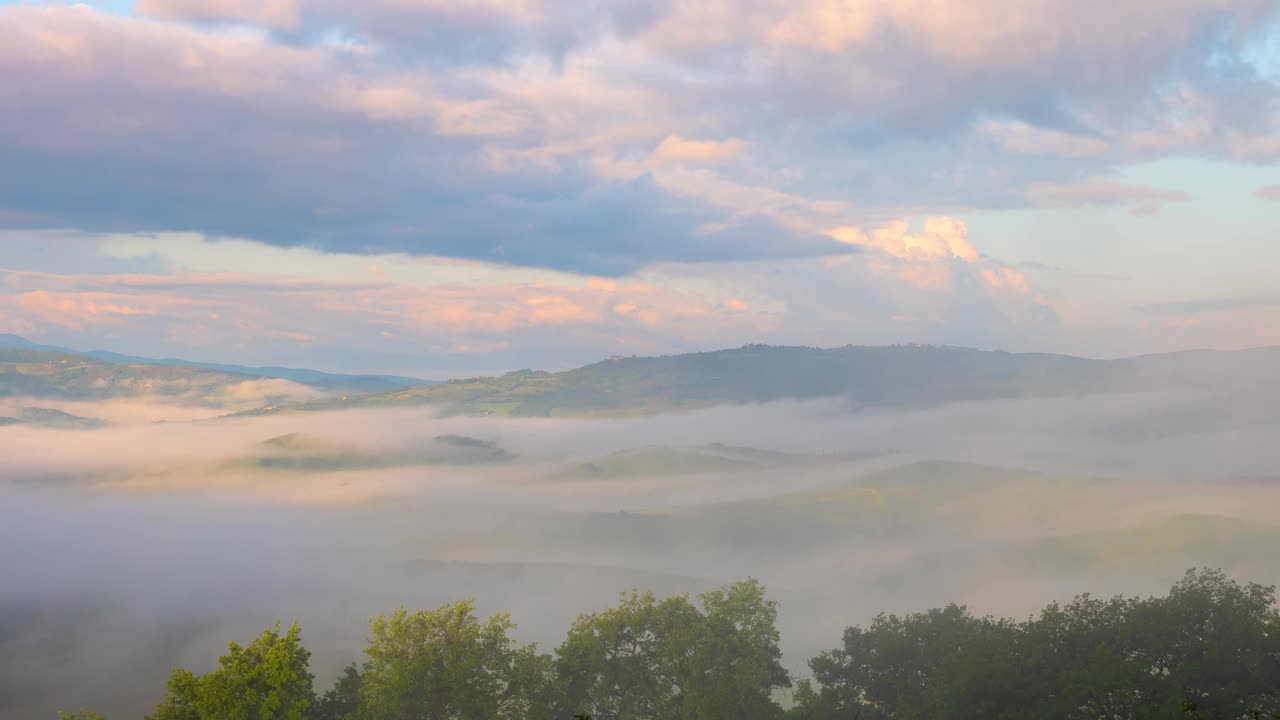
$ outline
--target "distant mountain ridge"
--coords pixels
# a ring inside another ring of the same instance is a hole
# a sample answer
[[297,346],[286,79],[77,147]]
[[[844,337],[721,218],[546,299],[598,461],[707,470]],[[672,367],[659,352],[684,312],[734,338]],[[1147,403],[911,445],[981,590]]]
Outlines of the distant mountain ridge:
[[1244,407],[1266,398],[1257,389],[1280,390],[1280,347],[1233,351],[1200,350],[1105,360],[1041,353],[1013,353],[927,345],[813,347],[749,345],[734,349],[655,357],[617,357],[562,372],[523,370],[492,377],[480,377],[408,386],[389,376],[348,376],[301,370],[263,368],[141,359],[107,352],[74,353],[8,336],[0,336],[0,395],[86,399],[165,394],[195,390],[206,393],[247,379],[280,378],[329,391],[328,396],[307,401],[278,396],[267,406],[238,414],[267,414],[360,408],[431,406],[452,415],[571,416],[623,417],[722,405],[843,397],[854,407],[926,407],[957,402],[1034,397],[1065,397],[1093,394],[1193,390],[1237,393]]
[[0,348],[17,349],[80,355],[115,364],[135,364],[190,367],[260,378],[283,379],[320,389],[349,391],[363,393],[388,391],[408,387],[426,386],[438,382],[417,378],[387,375],[329,373],[307,369],[270,366],[260,367],[192,361],[172,358],[158,359],[126,355],[109,351],[97,350],[84,352],[62,347],[35,343],[13,334],[0,334]]
[[929,345],[854,346],[826,349],[806,347],[750,345],[735,349],[669,356],[614,358],[564,372],[519,371],[500,376],[455,380],[436,385],[339,399],[333,398],[260,410],[249,414],[431,405],[451,414],[537,416],[624,416],[732,404],[845,396],[856,406],[930,406],[965,401],[1174,390],[1247,391],[1280,382],[1274,370],[1280,363],[1280,347],[1233,351],[1193,351],[1110,360],[1101,360],[1041,353],[1012,353]]

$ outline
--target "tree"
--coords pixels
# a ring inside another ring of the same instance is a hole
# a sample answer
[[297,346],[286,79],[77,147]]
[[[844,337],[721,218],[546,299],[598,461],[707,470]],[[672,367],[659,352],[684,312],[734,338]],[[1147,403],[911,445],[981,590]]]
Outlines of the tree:
[[578,617],[556,654],[556,671],[564,693],[565,711],[588,714],[597,720],[640,720],[648,718],[677,718],[681,703],[679,677],[686,673],[680,665],[696,641],[695,634],[701,619],[696,608],[682,594],[659,602],[653,593],[632,593],[622,597],[618,607]]
[[778,717],[780,709],[770,696],[774,689],[789,686],[789,678],[780,663],[775,604],[765,600],[763,588],[753,580],[701,595],[702,610],[682,594],[659,601],[650,593],[624,595],[616,608],[579,617],[557,653],[556,666],[566,706],[562,714],[587,713],[599,720],[675,720],[680,718],[757,720]]
[[58,711],[58,720],[105,720],[105,716],[99,713],[93,712],[82,708],[78,711],[73,713]]
[[355,663],[351,663],[346,667],[334,686],[317,700],[313,720],[357,720],[357,715],[362,677]]
[[691,663],[692,675],[689,679],[683,716],[703,720],[764,720],[780,716],[781,710],[772,698],[774,689],[791,687],[790,676],[781,664],[780,636],[776,626],[778,603],[766,599],[764,587],[754,580],[747,580],[699,595],[705,614],[703,629]]
[[1129,623],[1135,662],[1141,668],[1147,687],[1145,702],[1173,709],[1188,701],[1208,718],[1249,717],[1254,712],[1273,717],[1280,710],[1280,613],[1276,608],[1276,587],[1253,584],[1241,585],[1217,570],[1189,571],[1165,598],[1150,599],[1137,607]]
[[314,701],[311,676],[308,671],[309,651],[300,644],[300,628],[295,624],[282,636],[278,622],[273,629],[265,631],[246,647],[230,642],[228,654],[222,657],[216,670],[203,676],[196,676],[190,670],[177,669],[169,679],[167,696],[149,720],[305,720]]
[[1037,669],[1059,691],[1042,695],[1042,717],[1088,717],[1163,718],[1202,713],[1205,718],[1244,718],[1256,711],[1268,716],[1280,709],[1280,690],[1275,680],[1280,674],[1280,617],[1275,608],[1275,588],[1252,584],[1242,586],[1215,570],[1191,570],[1162,598],[1097,600],[1085,594],[1065,606],[1051,605],[1027,625],[1028,669]]
[[803,683],[797,692],[793,720],[835,720],[861,712],[864,720],[1001,718],[1039,720],[1114,718],[1126,720],[1152,720],[1176,717],[1232,718],[1273,717],[1280,711],[1280,625],[1274,587],[1236,584],[1219,571],[1190,571],[1164,598],[1113,598],[1105,600],[1083,595],[1064,605],[1053,604],[1023,623],[972,616],[956,605],[902,617],[882,614],[867,627],[846,629],[842,648],[824,653],[810,662],[816,684]]
[[470,600],[427,611],[407,612],[403,607],[388,615],[379,615],[370,622],[371,635],[359,690],[359,720],[471,720],[475,718],[502,720],[536,720],[549,715],[550,658],[538,654],[534,645],[517,647],[508,635],[514,627],[506,614],[495,615],[482,624],[476,617]]
[[845,630],[842,647],[812,659],[810,666],[820,690],[806,683],[797,694],[797,709],[791,716],[801,718],[851,717],[859,712],[868,720],[883,718],[1005,718],[1008,696],[1024,694],[1014,687],[1009,671],[1017,659],[1014,641],[1017,631],[1012,623],[971,615],[964,607],[953,605],[907,616],[879,615],[868,628],[853,627]]

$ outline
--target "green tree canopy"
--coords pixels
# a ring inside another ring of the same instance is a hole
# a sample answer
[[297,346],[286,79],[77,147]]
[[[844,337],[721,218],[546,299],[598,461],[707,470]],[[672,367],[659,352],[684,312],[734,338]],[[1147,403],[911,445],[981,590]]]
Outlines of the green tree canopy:
[[586,713],[598,720],[676,720],[682,718],[736,718],[750,720],[778,717],[781,711],[770,695],[776,688],[789,686],[789,677],[780,662],[776,624],[777,605],[765,599],[763,588],[753,579],[699,596],[701,610],[683,594],[659,601],[651,593],[624,595],[616,608],[579,617],[557,653],[556,668],[564,694],[565,714]]
[[345,669],[332,688],[318,699],[313,715],[315,720],[358,720],[359,696],[362,677],[355,663],[351,663]]
[[300,628],[295,624],[282,636],[278,622],[273,629],[267,630],[245,647],[232,642],[227,655],[220,658],[218,669],[199,677],[188,670],[175,670],[168,683],[168,695],[148,720],[306,720],[314,700],[311,675],[308,671],[310,652],[300,644]]
[[[364,667],[348,666],[332,688],[317,700],[297,625],[282,634],[278,624],[244,647],[232,643],[214,671],[202,676],[176,669],[151,720],[566,720],[920,720],[1280,720],[1280,615],[1275,587],[1237,583],[1218,570],[1189,571],[1164,597],[1100,599],[1084,594],[1065,604],[1053,603],[1025,621],[979,617],[956,605],[905,615],[881,614],[865,627],[847,628],[840,646],[811,660],[812,680],[801,681],[785,714],[773,698],[791,682],[780,661],[777,606],[753,579],[696,596],[680,595],[659,600],[652,593],[626,593],[616,607],[578,617],[553,657],[511,640],[511,619],[502,613],[481,622],[469,600],[413,614],[404,609],[372,619]],[[59,720],[104,720],[100,714],[59,712]]]
[[1064,605],[1052,604],[1024,623],[977,617],[956,606],[905,616],[881,615],[866,628],[852,627],[844,633],[843,646],[810,661],[815,683],[802,683],[791,716],[797,720],[832,720],[861,713],[864,720],[899,720],[961,718],[1093,719],[1108,718],[1139,720],[1180,717],[1191,708],[1208,718],[1280,717],[1280,622],[1274,587],[1237,584],[1218,571],[1190,571],[1165,597],[1097,599],[1085,594]]
[[501,720],[536,720],[549,714],[550,657],[538,654],[534,645],[517,646],[508,634],[514,627],[507,615],[499,614],[482,623],[475,615],[472,601],[463,601],[428,611],[409,612],[402,608],[388,615],[379,615],[370,622],[371,637],[365,652],[368,658],[359,683],[359,720],[471,720],[478,718]]

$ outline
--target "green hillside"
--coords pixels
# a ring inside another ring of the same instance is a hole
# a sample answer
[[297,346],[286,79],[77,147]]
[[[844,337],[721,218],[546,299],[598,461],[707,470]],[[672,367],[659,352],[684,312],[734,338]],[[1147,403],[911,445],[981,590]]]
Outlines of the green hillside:
[[[844,396],[855,406],[923,407],[954,402],[1026,397],[1076,396],[1089,393],[1211,389],[1216,391],[1238,390],[1244,404],[1223,422],[1246,425],[1271,416],[1271,405],[1247,399],[1263,396],[1249,389],[1277,383],[1271,370],[1280,360],[1280,348],[1220,353],[1194,352],[1106,361],[1045,354],[1016,354],[934,346],[845,347],[829,349],[751,345],[736,349],[671,356],[616,358],[561,372],[522,370],[495,377],[480,377],[384,392],[330,396],[297,403],[284,396],[269,397],[266,405],[243,414],[260,414],[365,408],[431,406],[446,414],[551,417],[623,417],[714,406]],[[84,400],[116,398],[187,398],[218,406],[227,388],[257,377],[184,365],[114,363],[82,355],[37,350],[0,348],[0,396],[26,396]],[[1200,408],[1189,410],[1188,423],[1201,416]]]
[[425,440],[411,447],[367,448],[309,435],[295,433],[269,439],[261,443],[244,456],[230,460],[218,466],[217,471],[245,470],[314,473],[377,469],[423,465],[472,465],[507,461],[513,458],[506,450],[493,442],[457,435],[444,435]]
[[1076,572],[1088,570],[1121,570],[1141,567],[1154,572],[1176,572],[1179,567],[1190,564],[1212,567],[1235,567],[1249,562],[1273,566],[1280,565],[1274,549],[1280,546],[1280,528],[1262,526],[1227,517],[1198,514],[1185,514],[1160,518],[1134,526],[1042,539],[1029,548],[1022,558],[1035,568],[1056,572]]
[[54,409],[34,407],[29,407],[20,411],[18,418],[21,422],[57,429],[82,430],[104,427],[106,423],[98,419],[82,417]]
[[74,355],[119,365],[166,365],[191,367],[257,378],[272,378],[288,380],[320,389],[338,392],[381,392],[403,387],[432,384],[432,381],[409,377],[380,375],[328,373],[307,369],[272,366],[256,367],[231,364],[202,362],[173,358],[160,359],[128,355],[102,350],[82,352],[68,348],[35,343],[16,335],[0,333],[0,350],[9,349],[42,351]]
[[29,407],[18,410],[16,416],[6,416],[0,417],[0,427],[11,426],[31,426],[69,430],[85,430],[103,427],[108,423],[98,419],[78,416],[55,409],[35,407]]
[[75,354],[18,349],[0,349],[0,397],[35,397],[70,400],[98,400],[120,398],[134,398],[168,400],[182,398],[220,404],[222,396],[230,387],[255,379],[248,376],[183,366],[144,364],[117,364]]

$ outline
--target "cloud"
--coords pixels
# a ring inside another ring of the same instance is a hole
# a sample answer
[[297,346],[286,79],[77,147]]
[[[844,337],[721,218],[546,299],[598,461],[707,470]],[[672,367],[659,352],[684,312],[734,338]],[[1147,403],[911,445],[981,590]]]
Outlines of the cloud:
[[1260,188],[1254,192],[1256,197],[1263,199],[1280,200],[1280,185],[1273,185]]
[[1097,205],[1134,205],[1132,211],[1136,214],[1149,214],[1156,211],[1162,203],[1188,201],[1190,197],[1186,192],[1158,188],[1147,185],[1126,183],[1103,177],[1094,177],[1079,181],[1061,184],[1047,183],[1033,183],[1026,188],[1025,194],[1028,200],[1040,207],[1063,207],[1070,208]]
[[165,19],[175,19],[199,22],[236,22],[252,24],[275,30],[291,31],[298,28],[301,17],[299,0],[138,0],[134,10],[142,15]]
[[1276,127],[1265,133],[1248,133],[1237,131],[1227,131],[1226,142],[1231,155],[1238,159],[1263,163],[1271,162],[1280,157],[1280,131],[1280,122]]
[[[1079,114],[1100,106],[1137,113],[1161,84],[1184,77],[1201,80],[1191,69],[1197,58],[1236,52],[1234,40],[1259,31],[1276,6],[1267,0],[1230,4],[1214,0],[1129,3],[1122,9],[1099,2],[984,0],[977,2],[931,2],[811,0],[786,3],[763,1],[732,3],[676,3],[644,36],[662,55],[693,65],[744,94],[764,85],[808,110],[851,113],[892,132],[932,134],[959,129],[976,113],[1007,117],[1061,131]],[[733,78],[717,69],[749,67],[758,72]],[[1106,29],[1098,28],[1098,17],[1108,17]]]
[[86,6],[0,7],[0,72],[37,81],[0,86],[0,162],[14,170],[0,179],[9,225],[59,226],[97,231],[189,231],[344,252],[496,257],[513,264],[622,275],[653,263],[810,257],[837,252],[825,229],[878,226],[896,218],[1029,203],[1009,190],[1035,180],[1059,186],[1108,172],[1117,160],[1191,151],[1212,155],[1266,157],[1276,88],[1245,74],[1224,79],[1203,68],[1236,58],[1276,15],[1269,0],[1142,2],[1116,7],[1062,0],[905,3],[898,0],[702,3],[631,1],[571,4],[533,0],[489,0],[474,3],[310,0],[145,0],[132,18],[103,14]]
[[[0,270],[0,317],[23,317],[29,322],[15,331],[64,346],[126,348],[132,353],[266,364],[325,365],[322,369],[404,371],[433,376],[534,365],[564,368],[614,354],[653,354],[760,342],[823,344],[876,337],[885,342],[940,338],[943,333],[969,333],[976,342],[1053,322],[1054,312],[1016,270],[978,254],[962,221],[933,217],[916,233],[905,223],[892,223],[869,234],[880,246],[866,245],[857,253],[756,262],[659,263],[633,274],[605,277],[444,258],[379,255],[371,259],[381,272],[349,280],[351,267],[369,267],[369,256],[329,254],[241,241],[211,241],[188,236],[112,236],[99,247],[113,259],[171,266],[166,272],[70,273]],[[291,274],[227,272],[227,266],[287,269]],[[905,329],[893,316],[922,319]]]
[[990,137],[1004,149],[1010,152],[1032,155],[1055,155],[1073,158],[1090,158],[1104,156],[1111,150],[1111,144],[1104,138],[1077,135],[1060,130],[1036,127],[1023,122],[989,122],[978,126],[978,131]]
[[[156,309],[139,304],[127,304],[129,298],[107,293],[60,293],[39,290],[17,294],[11,300],[17,311],[25,313],[34,319],[77,330],[88,324],[123,325],[128,318],[135,316],[149,316],[159,314]],[[174,302],[184,302],[177,298],[170,298]]]
[[1139,311],[1151,313],[1185,315],[1225,312],[1237,310],[1280,307],[1280,296],[1254,296],[1223,298],[1213,298],[1184,301],[1152,303],[1138,307]]
[[366,0],[358,4],[339,0],[140,0],[136,11],[143,15],[192,23],[260,26],[288,40],[307,39],[315,42],[336,36],[394,51],[412,58],[426,57],[438,63],[499,63],[515,55],[547,54],[559,59],[605,32],[625,35],[645,23],[663,4],[628,0],[581,4],[572,8],[544,0],[471,0],[462,3],[445,0]]
[[1068,277],[1074,280],[1117,281],[1127,281],[1131,279],[1123,275],[1108,273],[1085,272],[1038,261],[1027,261],[1019,264],[1021,268],[1035,272],[1048,273]]
[[845,243],[878,249],[897,258],[934,260],[955,258],[972,263],[979,259],[977,249],[967,240],[968,228],[964,222],[947,217],[926,219],[922,233],[910,234],[906,221],[898,221],[875,230],[869,235],[856,228],[843,227],[834,229],[828,232],[834,238]]
[[654,152],[654,156],[657,160],[675,162],[714,163],[739,157],[746,150],[746,143],[738,139],[730,139],[722,141],[706,140],[691,140],[674,135],[670,135],[663,139]]

